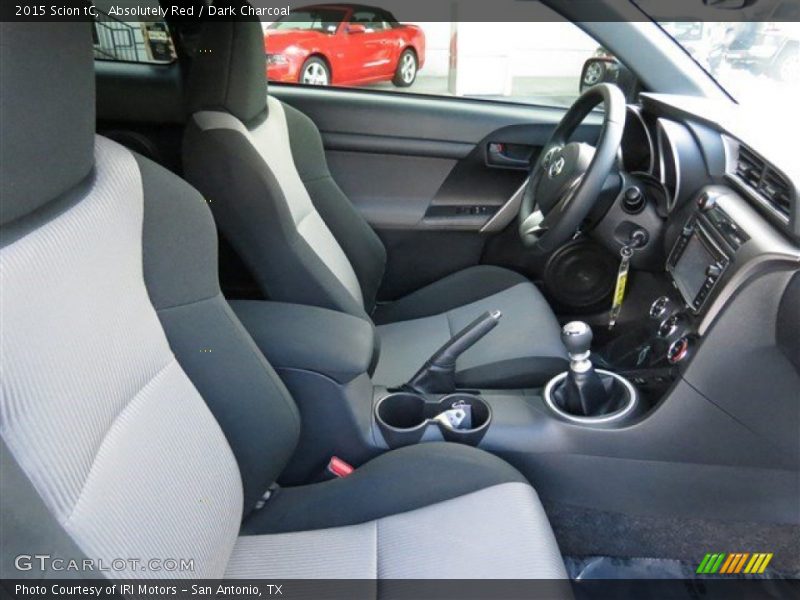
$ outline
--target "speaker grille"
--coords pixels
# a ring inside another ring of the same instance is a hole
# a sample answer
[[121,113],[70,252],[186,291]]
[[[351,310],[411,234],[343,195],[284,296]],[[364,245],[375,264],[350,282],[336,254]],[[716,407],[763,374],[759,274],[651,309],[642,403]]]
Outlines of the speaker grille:
[[604,308],[604,304],[610,303],[614,287],[618,265],[618,260],[600,245],[587,240],[575,240],[558,249],[550,258],[545,268],[544,277],[545,290],[552,300],[562,309],[578,312],[588,312]]

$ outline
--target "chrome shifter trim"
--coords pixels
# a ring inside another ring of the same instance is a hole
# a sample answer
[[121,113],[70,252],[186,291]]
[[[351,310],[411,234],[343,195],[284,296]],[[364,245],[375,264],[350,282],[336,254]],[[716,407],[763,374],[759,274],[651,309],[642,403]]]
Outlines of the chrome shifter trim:
[[604,424],[617,421],[630,414],[635,408],[638,403],[638,393],[632,384],[626,379],[620,375],[603,369],[596,369],[596,373],[610,376],[621,382],[626,388],[629,394],[629,401],[624,407],[612,413],[595,417],[578,416],[567,413],[557,406],[553,400],[552,395],[552,391],[555,385],[567,377],[568,372],[563,372],[557,375],[550,380],[545,387],[543,393],[545,404],[554,412],[561,417],[569,421],[586,425],[599,424]]

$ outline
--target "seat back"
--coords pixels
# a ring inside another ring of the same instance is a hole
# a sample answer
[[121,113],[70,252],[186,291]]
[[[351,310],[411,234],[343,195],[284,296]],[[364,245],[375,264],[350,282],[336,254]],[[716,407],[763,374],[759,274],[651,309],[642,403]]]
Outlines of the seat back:
[[381,242],[334,182],[328,171],[319,131],[307,117],[267,94],[263,33],[258,20],[208,24],[201,39],[188,84],[190,118],[184,142],[184,169],[187,179],[206,195],[221,231],[248,266],[265,295],[272,299],[321,306],[364,317],[372,310],[387,256]]
[[108,566],[116,559],[192,560],[192,566],[183,572],[143,571],[133,563],[117,564],[112,575],[134,577],[182,575],[197,578],[222,577],[243,520],[286,463],[296,443],[299,420],[291,398],[220,296],[216,272],[216,241],[211,217],[202,197],[176,177],[109,140],[94,136],[94,77],[90,29],[87,23],[4,23],[0,25],[0,125],[2,200],[0,227],[0,373],[0,435],[2,439],[2,540],[0,570],[3,577],[42,576],[41,571],[16,571],[14,557],[42,552],[54,558],[103,560]]

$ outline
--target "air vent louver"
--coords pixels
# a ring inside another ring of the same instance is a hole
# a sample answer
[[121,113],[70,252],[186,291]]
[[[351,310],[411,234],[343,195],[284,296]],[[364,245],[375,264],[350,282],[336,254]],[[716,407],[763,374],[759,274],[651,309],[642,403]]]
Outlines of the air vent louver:
[[791,190],[788,180],[747,147],[739,145],[735,171],[735,175],[756,194],[763,199],[766,204],[788,220],[791,212]]
[[745,146],[740,146],[736,168],[736,174],[746,183],[756,190],[763,175],[765,165],[764,161],[750,151]]
[[775,209],[788,218],[790,214],[790,188],[788,183],[785,178],[770,168],[767,169],[763,178],[760,190],[767,200],[772,204]]

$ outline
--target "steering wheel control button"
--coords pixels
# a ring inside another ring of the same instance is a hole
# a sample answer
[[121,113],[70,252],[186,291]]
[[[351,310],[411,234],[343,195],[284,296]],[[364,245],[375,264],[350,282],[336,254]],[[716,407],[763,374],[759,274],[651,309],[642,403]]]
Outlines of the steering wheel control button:
[[664,317],[670,304],[670,299],[666,296],[661,296],[654,301],[651,305],[649,311],[649,316],[653,319],[660,319]]
[[635,186],[631,186],[624,191],[622,202],[622,207],[624,211],[630,214],[635,214],[640,212],[643,210],[646,203],[646,199],[641,189]]
[[688,354],[690,346],[689,338],[685,337],[681,337],[670,345],[667,351],[667,361],[672,364],[677,364],[684,360]]

